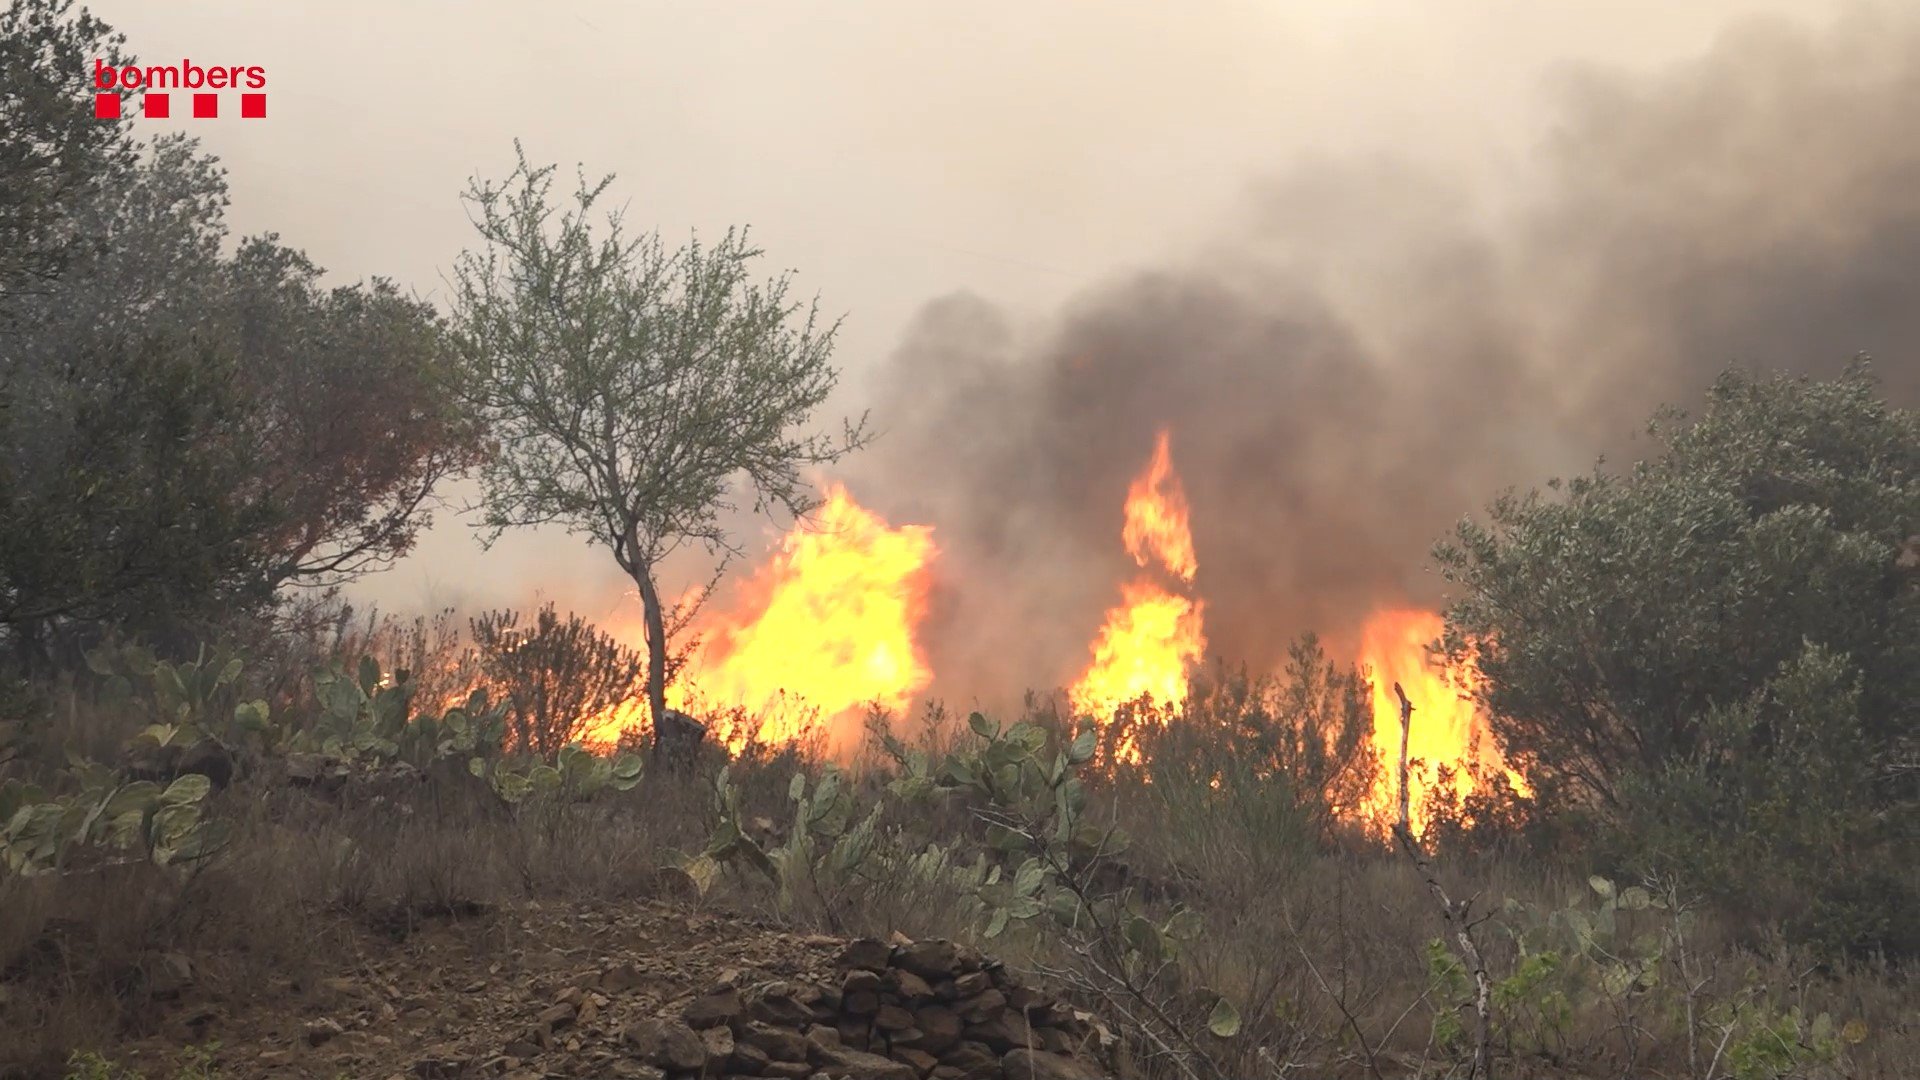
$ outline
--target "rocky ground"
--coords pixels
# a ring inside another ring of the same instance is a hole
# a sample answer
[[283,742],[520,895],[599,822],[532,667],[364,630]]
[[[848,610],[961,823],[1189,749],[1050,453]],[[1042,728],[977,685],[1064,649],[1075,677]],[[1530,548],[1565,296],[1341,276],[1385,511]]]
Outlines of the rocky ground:
[[786,932],[771,926],[656,901],[616,905],[528,906],[420,928],[398,943],[372,939],[318,978],[217,991],[194,978],[183,958],[180,991],[158,1033],[109,1055],[150,1077],[172,1077],[187,1046],[217,1043],[214,1060],[220,1078],[507,1078],[588,1077],[687,1080],[697,1076],[853,1080],[1092,1080],[1111,1074],[1111,1036],[1088,1016],[1050,1000],[990,959],[944,941],[856,941]]

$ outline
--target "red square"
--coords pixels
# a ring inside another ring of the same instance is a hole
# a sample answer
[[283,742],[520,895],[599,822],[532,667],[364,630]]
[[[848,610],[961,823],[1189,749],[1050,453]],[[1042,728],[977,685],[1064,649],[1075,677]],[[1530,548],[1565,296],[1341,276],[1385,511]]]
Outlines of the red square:
[[195,93],[193,97],[193,118],[217,118],[219,95],[212,93]]
[[121,99],[119,95],[114,93],[97,93],[95,99],[95,117],[102,119],[117,119],[121,117]]
[[262,93],[242,93],[241,98],[241,118],[264,118],[266,114],[266,95]]
[[148,118],[168,118],[170,114],[170,95],[162,93],[158,94],[149,92],[143,98],[143,115]]

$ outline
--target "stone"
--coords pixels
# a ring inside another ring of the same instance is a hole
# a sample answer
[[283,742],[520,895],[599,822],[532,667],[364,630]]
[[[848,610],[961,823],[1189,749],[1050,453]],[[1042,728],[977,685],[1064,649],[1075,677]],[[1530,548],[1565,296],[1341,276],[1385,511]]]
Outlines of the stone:
[[147,991],[156,998],[176,998],[195,981],[195,972],[190,959],[183,953],[176,951],[168,951],[157,956],[145,969]]
[[821,1062],[832,1058],[845,1048],[845,1043],[840,1033],[836,1028],[823,1025],[814,1025],[804,1034],[809,1044],[809,1059],[816,1062]]
[[990,976],[985,971],[975,971],[962,974],[955,978],[952,983],[957,998],[970,998],[983,992],[993,986]]
[[1002,1061],[1006,1080],[1107,1080],[1107,1074],[1088,1062],[1061,1054],[1019,1048],[1007,1053]]
[[923,1076],[930,1072],[939,1065],[938,1059],[928,1052],[908,1047],[892,1049],[891,1056],[895,1059],[911,1065]]
[[706,1061],[709,1072],[719,1071],[720,1067],[730,1060],[736,1048],[736,1041],[731,1030],[724,1026],[711,1026],[700,1031],[700,1035],[706,1051]]
[[963,1020],[970,1024],[978,1024],[992,1020],[1007,1011],[1007,1001],[1005,995],[997,989],[990,989],[970,998],[964,999],[958,1003],[955,1008]]
[[736,1041],[728,1063],[730,1070],[737,1074],[759,1075],[770,1062],[771,1058],[765,1051],[756,1046]]
[[731,1024],[744,1010],[744,1004],[741,996],[736,990],[726,989],[697,998],[682,1010],[682,1020],[696,1030]]
[[830,1080],[920,1080],[920,1075],[911,1065],[877,1055],[856,1051],[846,1051],[836,1061],[821,1067],[817,1074]]
[[797,1027],[811,1022],[813,1018],[810,1006],[799,998],[792,984],[780,981],[758,984],[744,995],[745,1010],[748,1016],[757,1021],[776,1026]]
[[953,942],[940,939],[931,939],[906,945],[900,950],[896,962],[897,966],[925,979],[954,978],[959,972],[959,951]]
[[1002,1074],[1001,1056],[985,1045],[977,1042],[965,1042],[940,1055],[941,1067],[955,1070],[963,1080],[999,1080]]
[[331,1018],[323,1017],[308,1023],[305,1027],[305,1037],[308,1044],[317,1047],[345,1033],[343,1026]]
[[773,1060],[802,1062],[808,1059],[808,1043],[804,1036],[793,1030],[757,1023],[749,1022],[739,1035],[738,1040],[759,1047]]
[[938,1056],[941,1064],[969,1070],[986,1063],[996,1069],[1000,1067],[1000,1053],[993,1050],[989,1045],[969,1039],[962,1042]]
[[880,1001],[878,995],[870,990],[846,994],[842,1004],[842,1011],[847,1015],[857,1017],[870,1017],[880,1009]]
[[835,1030],[843,1045],[854,1049],[865,1050],[870,1048],[870,1025],[860,1020],[847,1018],[842,1020],[836,1025]]
[[958,1014],[945,1007],[935,1005],[923,1007],[914,1013],[914,1026],[920,1032],[920,1036],[913,1044],[919,1048],[938,1054],[957,1044],[961,1040],[964,1024]]
[[573,1005],[563,1002],[558,1002],[542,1010],[536,1017],[536,1025],[550,1033],[575,1022],[576,1011]]
[[883,984],[882,976],[878,973],[867,969],[852,969],[847,972],[841,983],[842,994],[851,994],[863,992],[873,992],[879,990]]
[[644,977],[637,965],[629,963],[612,966],[601,974],[598,984],[601,989],[609,993],[620,993],[636,988],[642,984]]
[[1030,1028],[1024,1017],[1016,1013],[1004,1012],[999,1016],[984,1023],[967,1025],[964,1032],[966,1039],[984,1043],[1001,1054],[1018,1047],[1025,1047],[1033,1042]]
[[1042,1007],[1050,1004],[1041,993],[1029,987],[1020,986],[1006,988],[1003,992],[1009,1008],[1025,1011]]
[[916,1004],[933,998],[933,990],[926,979],[910,971],[896,968],[889,971],[884,979],[887,987],[904,1001]]
[[835,958],[834,962],[837,967],[845,969],[862,969],[877,972],[884,971],[889,965],[891,950],[887,944],[874,939],[858,939],[848,943]]
[[670,1071],[689,1072],[700,1070],[707,1062],[707,1048],[700,1036],[684,1023],[662,1019],[642,1020],[628,1027],[623,1034],[623,1039],[639,1056],[650,1064]]
[[914,1014],[899,1005],[881,1005],[874,1018],[874,1026],[879,1030],[887,1032],[901,1032],[914,1026]]
[[804,1080],[815,1072],[814,1066],[805,1062],[771,1061],[762,1070],[763,1076],[780,1080]]

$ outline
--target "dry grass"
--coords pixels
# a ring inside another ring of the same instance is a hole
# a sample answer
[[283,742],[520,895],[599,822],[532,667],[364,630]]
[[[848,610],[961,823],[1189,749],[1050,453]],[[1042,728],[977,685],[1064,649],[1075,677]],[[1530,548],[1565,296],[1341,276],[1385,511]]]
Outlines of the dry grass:
[[[394,789],[350,789],[330,797],[292,788],[263,768],[218,795],[212,811],[240,826],[230,850],[186,876],[143,865],[0,882],[0,1075],[55,1076],[71,1048],[110,1048],[165,1021],[168,966],[185,956],[200,978],[235,986],[311,982],[338,961],[346,934],[403,937],[429,921],[470,917],[522,902],[651,898],[676,888],[659,870],[677,852],[701,848],[713,823],[708,776],[649,775],[635,792],[510,813],[453,776]],[[1428,944],[1439,935],[1438,917],[1413,870],[1375,845],[1329,824],[1323,805],[1214,743],[1171,751],[1150,776],[1098,784],[1093,805],[1135,838],[1119,882],[1154,913],[1180,903],[1198,914],[1202,931],[1183,946],[1181,984],[1218,990],[1241,1002],[1248,1028],[1237,1042],[1215,1047],[1236,1075],[1275,1076],[1279,1065],[1313,1062],[1312,1075],[1442,1076],[1459,1056],[1435,1039],[1435,1019],[1453,1007],[1431,978]],[[1674,995],[1594,995],[1571,1001],[1564,1024],[1542,1020],[1542,1001],[1523,996],[1503,1009],[1500,1031],[1506,1076],[1683,1076],[1702,1080],[1699,1020],[1714,1004],[1745,999],[1864,1023],[1868,1037],[1822,1075],[1887,1078],[1920,1076],[1920,1000],[1900,972],[1871,966],[1839,969],[1817,965],[1750,928],[1725,926],[1706,912],[1686,935],[1692,973],[1714,977],[1698,990],[1691,1056],[1687,1018]],[[1440,863],[1450,888],[1494,915],[1479,930],[1498,976],[1518,970],[1514,935],[1542,912],[1593,900],[1578,858],[1456,853]],[[834,914],[848,932],[979,937],[980,927],[947,889],[888,878],[854,886]],[[783,826],[791,814],[784,790],[793,771],[818,765],[789,750],[736,761],[729,768],[751,814]],[[977,830],[964,807],[888,811],[885,841],[908,851]],[[1071,975],[1077,960],[1037,921],[986,946],[1019,966]],[[773,891],[753,874],[732,873],[704,904],[773,916]],[[68,695],[62,707],[74,740],[103,748],[125,734]],[[938,752],[965,728],[938,716],[912,733],[916,744]],[[862,802],[883,798],[884,769],[869,755],[854,771]],[[828,927],[827,913],[807,901],[778,917],[816,930]]]

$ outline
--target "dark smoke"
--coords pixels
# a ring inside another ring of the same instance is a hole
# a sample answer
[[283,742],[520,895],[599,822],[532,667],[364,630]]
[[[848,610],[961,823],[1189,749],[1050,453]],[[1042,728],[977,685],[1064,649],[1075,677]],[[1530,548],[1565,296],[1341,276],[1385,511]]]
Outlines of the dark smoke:
[[1635,456],[1643,423],[1660,403],[1690,403],[1727,366],[1829,375],[1866,350],[1897,402],[1920,397],[1920,147],[1911,111],[1920,97],[1920,22],[1860,14],[1821,32],[1770,22],[1732,30],[1702,59],[1648,79],[1590,72],[1560,81],[1559,119],[1541,150],[1542,182],[1529,203],[1492,224],[1444,181],[1395,164],[1319,165],[1259,187],[1206,257],[1109,283],[1080,296],[1036,335],[1016,331],[1013,317],[969,295],[941,299],[923,310],[878,386],[874,413],[887,423],[882,449],[858,464],[853,489],[894,521],[934,522],[946,581],[927,634],[940,695],[996,698],[1070,681],[1130,565],[1120,545],[1121,503],[1160,426],[1171,427],[1173,458],[1190,496],[1212,654],[1264,669],[1306,628],[1344,641],[1376,606],[1438,603],[1441,583],[1427,569],[1431,543],[1500,489]]

